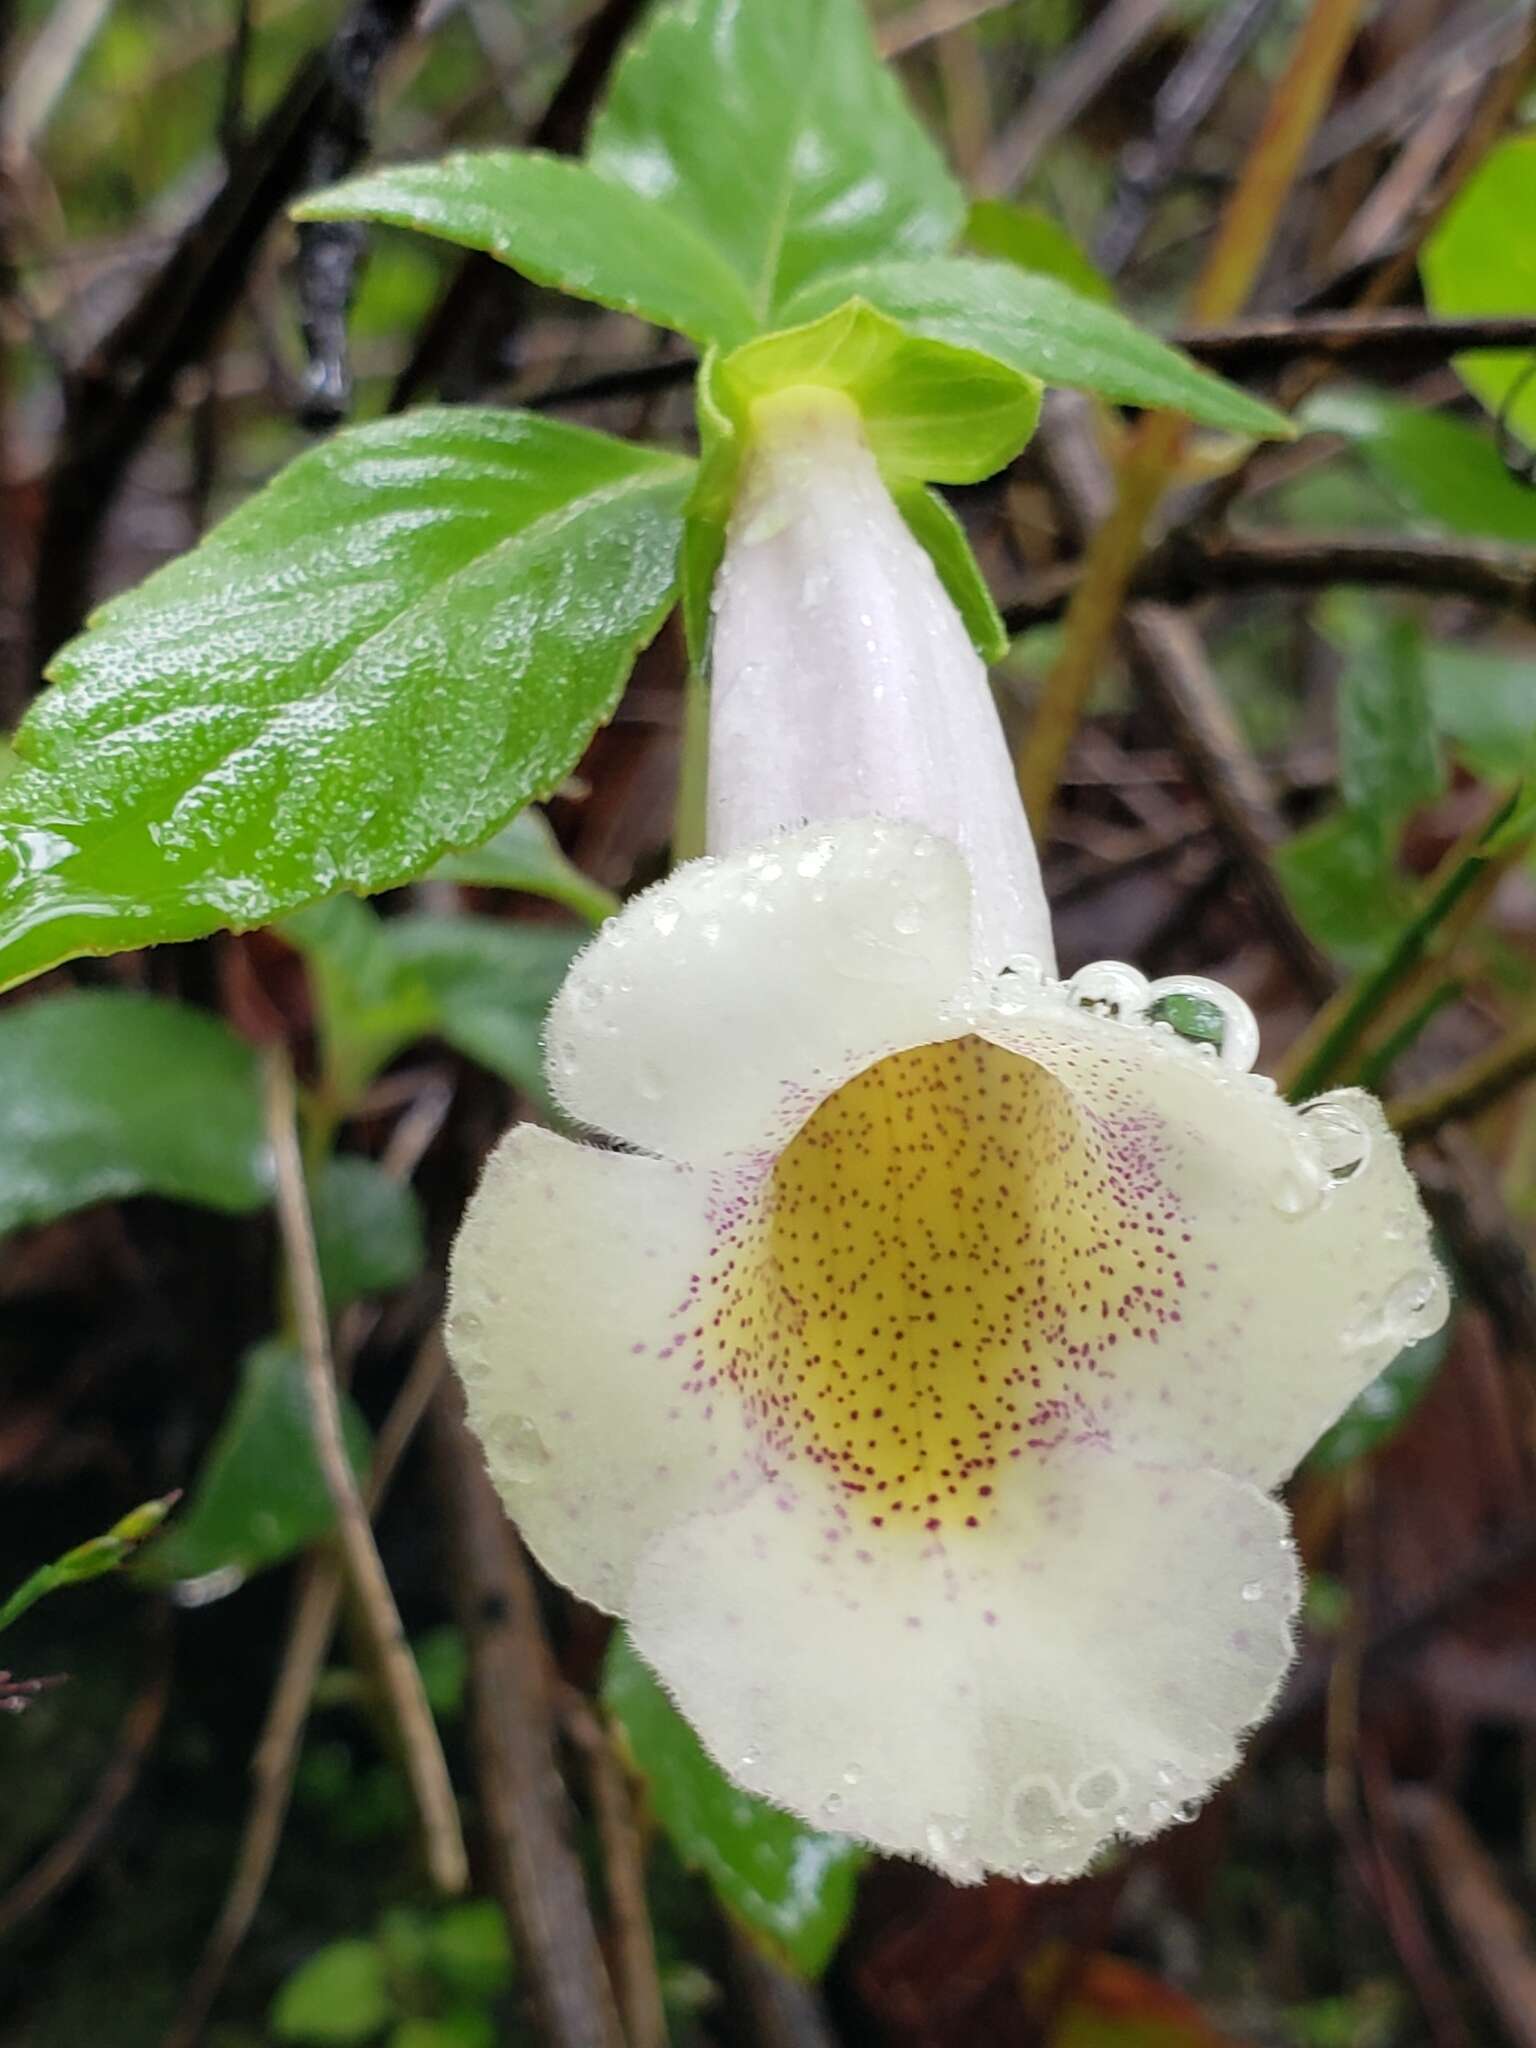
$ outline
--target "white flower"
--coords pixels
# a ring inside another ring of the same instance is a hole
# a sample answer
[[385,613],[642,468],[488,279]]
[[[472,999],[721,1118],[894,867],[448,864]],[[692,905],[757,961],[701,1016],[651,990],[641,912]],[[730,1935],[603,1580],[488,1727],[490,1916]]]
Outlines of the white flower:
[[931,566],[894,511],[845,401],[799,395],[763,416],[727,550],[716,631],[712,830],[716,851],[634,900],[577,959],[550,1020],[550,1078],[571,1115],[634,1150],[605,1151],[523,1126],[494,1155],[455,1252],[450,1339],[493,1474],[524,1535],[553,1576],[618,1615],[726,1771],[772,1801],[954,1875],[1070,1876],[1115,1832],[1143,1837],[1186,1813],[1236,1761],[1241,1734],[1266,1712],[1289,1661],[1299,1577],[1274,1488],[1353,1395],[1446,1308],[1413,1186],[1376,1104],[1353,1092],[1295,1111],[1249,1071],[1257,1036],[1241,1002],[1203,981],[1154,984],[1112,962],[1056,983],[1035,862],[979,664]]

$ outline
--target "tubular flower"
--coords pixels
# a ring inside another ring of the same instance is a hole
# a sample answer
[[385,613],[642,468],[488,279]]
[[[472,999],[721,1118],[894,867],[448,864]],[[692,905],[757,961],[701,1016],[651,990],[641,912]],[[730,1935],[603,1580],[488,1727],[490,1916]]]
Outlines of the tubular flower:
[[927,556],[907,532],[845,399],[801,391],[761,405],[716,594],[710,856],[634,899],[579,956],[551,1014],[551,1084],[571,1116],[629,1149],[603,1150],[523,1126],[493,1156],[454,1255],[450,1341],[494,1478],[528,1541],[555,1578],[617,1615],[731,1777],[805,1817],[964,1878],[1072,1876],[1111,1835],[1146,1836],[1194,1810],[1270,1705],[1290,1658],[1299,1577],[1276,1488],[1325,1426],[1402,1346],[1438,1326],[1447,1302],[1412,1185],[1377,1105],[1352,1091],[1294,1109],[1250,1071],[1258,1035],[1237,998],[1192,977],[1155,983],[1112,961],[1057,981],[1039,877],[981,666]]

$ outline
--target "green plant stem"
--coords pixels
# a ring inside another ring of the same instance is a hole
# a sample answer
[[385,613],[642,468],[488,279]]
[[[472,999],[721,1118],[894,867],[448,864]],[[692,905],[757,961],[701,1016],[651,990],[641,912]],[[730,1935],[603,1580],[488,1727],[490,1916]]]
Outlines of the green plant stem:
[[1337,1079],[1362,1039],[1392,1001],[1401,1002],[1436,938],[1444,931],[1475,890],[1480,894],[1491,888],[1518,847],[1497,845],[1500,829],[1514,811],[1519,791],[1507,798],[1469,843],[1465,840],[1449,853],[1434,877],[1426,903],[1398,937],[1385,959],[1326,1005],[1288,1057],[1281,1079],[1283,1091],[1294,1100],[1305,1100]]
[[684,709],[679,780],[673,828],[672,849],[674,863],[699,857],[707,850],[709,686],[706,678],[689,662],[684,682]]
[[1461,979],[1453,978],[1441,983],[1420,1003],[1373,1049],[1365,1054],[1354,1077],[1357,1085],[1376,1093],[1380,1092],[1395,1065],[1417,1042],[1428,1025],[1440,1011],[1460,998],[1465,991]]
[[[1114,631],[1155,510],[1175,477],[1187,427],[1179,415],[1150,416],[1132,436],[1121,465],[1117,503],[1090,542],[1084,571],[1066,615],[1061,649],[1017,759],[1020,786],[1033,827],[1040,835],[1048,820],[1067,754]],[[1277,86],[1191,298],[1191,316],[1200,326],[1224,321],[1240,311],[1267,254],[1278,220],[1314,130],[1329,100],[1356,27],[1364,0],[1315,0]]]

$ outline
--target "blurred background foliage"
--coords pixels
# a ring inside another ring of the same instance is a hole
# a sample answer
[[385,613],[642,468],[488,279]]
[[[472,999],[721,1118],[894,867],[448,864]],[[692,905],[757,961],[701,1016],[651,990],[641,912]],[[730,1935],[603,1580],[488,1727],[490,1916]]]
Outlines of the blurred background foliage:
[[[621,1639],[542,1581],[484,1512],[432,1340],[445,1249],[485,1148],[517,1109],[550,1115],[537,1061],[541,1013],[589,925],[666,863],[681,725],[681,635],[666,627],[610,724],[548,808],[372,906],[337,898],[265,932],[60,969],[0,1007],[0,1596],[8,1595],[0,1719],[0,2038],[18,2048],[352,2042],[442,2048],[525,2041],[1089,2048],[1386,2048],[1536,2040],[1536,1527],[1531,1508],[1536,1222],[1536,810],[1536,138],[1522,137],[1536,47],[1527,9],[1493,0],[1399,0],[1367,8],[1245,322],[1189,346],[1302,421],[1292,448],[1194,443],[1062,779],[1045,860],[1066,969],[1107,954],[1230,980],[1264,1022],[1266,1067],[1297,1087],[1361,1078],[1386,1093],[1426,1186],[1459,1297],[1447,1335],[1405,1353],[1319,1446],[1291,1490],[1312,1584],[1297,1672],[1241,1773],[1192,1824],[1066,1888],[953,1887],[772,1815],[722,1782]],[[383,160],[515,140],[571,149],[632,6],[551,0],[426,0],[417,10],[301,0],[21,0],[0,13],[0,710],[13,725],[83,607],[175,556],[313,439],[316,389],[335,379],[280,203],[260,197],[289,103],[328,141],[297,87],[376,30],[384,58],[356,116]],[[909,0],[874,15],[911,94],[986,202],[972,240],[1179,334],[1187,287],[1302,19],[1301,0]],[[426,396],[544,402],[616,432],[680,444],[691,428],[676,344],[410,236],[375,235],[347,323],[352,418]],[[277,1038],[297,1063],[317,1249],[344,1376],[347,1451],[379,1495],[378,1537],[470,1834],[475,1896],[446,1904],[426,1884],[400,1741],[354,1618],[336,1612],[329,1511],[278,1268],[258,1044]],[[953,494],[1014,636],[997,678],[1004,720],[1021,731],[1048,669],[1120,427],[1109,411],[1055,395],[1038,440],[1002,479]],[[59,477],[100,454],[101,419],[126,427],[87,541],[57,517]],[[1480,351],[1451,322],[1515,322]]]

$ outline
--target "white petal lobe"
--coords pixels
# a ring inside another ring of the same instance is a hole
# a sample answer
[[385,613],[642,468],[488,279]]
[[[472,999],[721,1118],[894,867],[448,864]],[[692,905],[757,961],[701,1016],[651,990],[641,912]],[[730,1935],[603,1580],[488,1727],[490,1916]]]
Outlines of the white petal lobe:
[[499,1145],[468,1210],[452,1259],[447,1340],[492,1477],[525,1539],[551,1574],[598,1607],[621,1609],[638,1556],[655,1534],[682,1518],[736,1497],[757,1482],[736,1403],[714,1401],[697,1373],[697,1287],[712,1237],[699,1177],[661,1162],[579,1146],[532,1126],[520,1126]]
[[1299,1583],[1281,1508],[1253,1488],[1208,1471],[1147,1468],[1091,1451],[1057,1454],[1008,1495],[989,1529],[943,1545],[869,1547],[836,1529],[813,1493],[768,1488],[728,1515],[692,1520],[657,1540],[636,1578],[629,1618],[634,1636],[720,1763],[744,1784],[820,1826],[837,1825],[892,1853],[927,1859],[961,1882],[992,1870],[1036,1880],[1077,1874],[1111,1836],[1156,1834],[1235,1766],[1241,1734],[1266,1712],[1288,1664]]
[[551,1012],[546,1040],[551,1087],[573,1119],[676,1160],[705,1163],[772,1148],[785,1140],[827,1090],[886,1051],[946,1036],[945,1005],[968,976],[968,879],[958,853],[919,828],[858,820],[836,822],[716,860],[692,861],[627,905],[577,958]]

